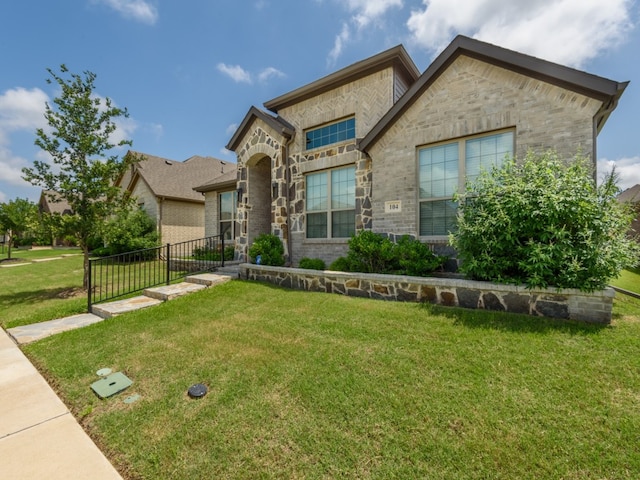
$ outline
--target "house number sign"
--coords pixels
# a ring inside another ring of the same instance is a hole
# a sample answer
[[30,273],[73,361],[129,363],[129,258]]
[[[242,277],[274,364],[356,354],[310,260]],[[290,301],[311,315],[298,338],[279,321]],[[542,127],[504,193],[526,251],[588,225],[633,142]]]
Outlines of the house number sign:
[[400,213],[401,211],[401,202],[402,201],[399,200],[395,201],[389,201],[385,202],[385,213]]

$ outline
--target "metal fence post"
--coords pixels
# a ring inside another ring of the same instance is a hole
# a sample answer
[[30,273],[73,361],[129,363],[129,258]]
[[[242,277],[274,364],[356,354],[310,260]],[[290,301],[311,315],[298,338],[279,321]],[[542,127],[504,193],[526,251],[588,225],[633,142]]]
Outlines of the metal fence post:
[[88,261],[88,274],[87,295],[87,303],[88,313],[92,313],[92,301],[91,297],[92,287],[92,263],[90,258]]
[[166,273],[166,285],[170,285],[170,273],[171,251],[171,247],[170,243],[167,243],[166,246],[167,250],[166,255],[167,262]]
[[225,251],[224,238],[224,234],[222,234],[221,237],[221,267],[224,267],[225,257]]

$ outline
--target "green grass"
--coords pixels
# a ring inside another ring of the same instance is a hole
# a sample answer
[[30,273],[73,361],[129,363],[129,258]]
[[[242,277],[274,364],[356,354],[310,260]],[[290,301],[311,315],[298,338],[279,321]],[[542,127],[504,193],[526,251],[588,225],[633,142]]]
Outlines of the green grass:
[[[26,261],[31,261],[35,259],[50,258],[57,257],[64,255],[76,254],[77,255],[82,254],[82,251],[78,248],[67,248],[45,249],[17,249],[13,248],[11,252],[11,260],[16,260],[18,259]],[[6,258],[6,251],[2,258]]]
[[[5,328],[9,328],[63,317],[86,312],[86,293],[81,292],[83,273],[83,256],[74,256],[48,262],[34,263],[27,265],[0,268],[0,325]],[[52,251],[42,251],[20,251],[16,258],[28,259],[53,257]],[[48,252],[48,256],[42,253]]]
[[612,285],[632,292],[640,294],[640,268],[631,269],[622,271],[620,276],[616,279],[611,282]]
[[[92,326],[51,337],[25,347],[26,353],[58,390],[68,406],[127,478],[267,478],[597,479],[636,479],[640,471],[640,300],[616,300],[613,325],[604,327],[508,314],[368,300],[326,294],[291,291],[257,283],[234,281],[149,309],[124,315]],[[102,401],[89,390],[97,370],[106,367],[123,372],[135,382],[128,391]],[[190,400],[186,394],[189,386],[202,381],[211,391],[201,400]],[[142,399],[127,405],[122,400],[136,392]]]

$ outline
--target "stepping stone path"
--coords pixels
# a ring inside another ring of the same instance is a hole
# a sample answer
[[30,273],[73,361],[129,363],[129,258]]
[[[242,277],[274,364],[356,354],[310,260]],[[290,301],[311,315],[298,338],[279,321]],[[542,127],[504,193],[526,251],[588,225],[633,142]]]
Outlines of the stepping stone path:
[[185,282],[170,285],[151,288],[144,290],[142,295],[122,300],[94,305],[92,312],[30,325],[15,327],[6,330],[18,344],[30,343],[55,334],[93,324],[124,313],[157,305],[169,300],[222,283],[238,277],[238,267],[227,267],[216,273],[207,273],[186,277]]

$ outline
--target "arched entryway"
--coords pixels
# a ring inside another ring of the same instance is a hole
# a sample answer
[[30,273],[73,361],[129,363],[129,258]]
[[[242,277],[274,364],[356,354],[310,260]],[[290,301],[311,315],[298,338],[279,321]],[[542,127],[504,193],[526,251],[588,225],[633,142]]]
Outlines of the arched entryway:
[[247,186],[248,202],[246,206],[247,220],[247,233],[248,245],[251,246],[254,240],[258,235],[266,233],[271,233],[272,215],[271,172],[271,158],[267,156],[253,157],[247,164]]

